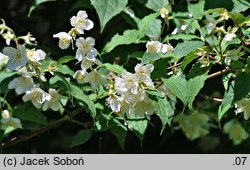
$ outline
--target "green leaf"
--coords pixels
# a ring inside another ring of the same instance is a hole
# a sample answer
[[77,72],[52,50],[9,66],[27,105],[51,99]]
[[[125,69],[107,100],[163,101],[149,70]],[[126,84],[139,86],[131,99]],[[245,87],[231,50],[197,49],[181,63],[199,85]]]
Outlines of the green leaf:
[[96,116],[96,110],[94,102],[86,95],[84,94],[83,90],[79,87],[72,84],[70,84],[71,94],[73,97],[81,101],[82,102],[84,103],[82,104],[86,104],[88,109],[89,110],[92,117],[95,118]]
[[223,101],[220,106],[218,112],[218,120],[221,121],[221,120],[224,115],[231,107],[233,102],[234,96],[234,91],[235,81],[232,81],[227,92],[225,92]]
[[197,53],[201,50],[195,49],[197,50],[195,50],[190,53],[185,57],[181,66],[182,70],[185,70],[188,64],[192,62],[194,60],[199,57]]
[[109,70],[114,72],[120,75],[121,75],[122,72],[126,70],[124,68],[120,66],[115,64],[106,63],[101,66],[104,66]]
[[114,118],[113,119],[111,125],[110,131],[115,135],[119,144],[122,148],[124,151],[124,147],[127,134],[127,128],[118,120]]
[[146,7],[155,11],[159,11],[163,6],[167,7],[169,3],[169,1],[167,0],[148,0],[146,4],[145,5]]
[[186,86],[186,82],[185,78],[184,78],[180,76],[173,76],[167,79],[163,79],[164,85],[168,88],[183,102],[184,106],[186,106],[188,102],[187,102],[186,98],[187,94]]
[[99,18],[101,31],[102,32],[105,26],[109,20],[118,14],[123,11],[123,10],[126,6],[128,2],[128,0],[90,0],[92,5],[93,5],[97,12]]
[[235,80],[234,95],[235,93],[234,97],[234,101],[238,101],[247,96],[250,91],[250,73],[246,73],[244,72],[239,74],[238,74]]
[[145,34],[148,29],[149,25],[154,22],[154,21],[159,15],[159,13],[152,13],[152,14],[145,16],[138,24],[138,30],[139,30]]
[[198,3],[188,3],[188,10],[193,16],[194,17],[198,17],[204,12],[205,0],[199,0]]
[[172,103],[164,96],[159,92],[157,91],[151,91],[147,90],[148,95],[150,100],[151,100],[152,104],[153,104],[156,115],[160,118],[162,125],[162,127],[161,134],[165,128],[167,123],[170,125],[170,117],[174,115],[174,112],[175,106],[171,105],[174,103]]
[[80,145],[84,144],[85,143],[90,139],[92,135],[92,131],[88,129],[86,129],[78,131],[74,138],[73,139],[72,144],[71,142],[70,148]]
[[148,52],[144,53],[143,57],[141,62],[144,64],[147,64],[153,61],[159,60],[163,55],[164,57],[164,54],[156,53],[146,53]]
[[224,133],[228,134],[230,139],[232,140],[235,145],[238,145],[239,144],[244,140],[248,138],[248,134],[239,122],[233,119],[233,120],[230,121],[225,124],[223,128],[223,133]]
[[58,59],[57,65],[61,65],[69,62],[70,61],[75,60],[75,57],[73,56],[67,55],[69,56],[65,56]]
[[24,104],[16,106],[13,110],[13,116],[16,117],[17,117],[24,121],[29,121],[37,123],[42,125],[46,125],[48,122],[46,117],[41,113],[39,109],[35,108],[32,104],[28,103],[24,103]]
[[29,18],[31,14],[34,9],[41,4],[49,1],[54,1],[52,0],[35,0],[29,10],[28,16]]
[[184,41],[183,43],[179,43],[175,48],[174,51],[174,55],[177,56],[182,57],[187,55],[194,50],[203,46],[205,44],[201,41],[198,41],[194,40],[192,41]]
[[170,40],[180,40],[178,39],[185,40],[199,39],[201,38],[195,35],[189,34],[183,34],[179,33],[181,34],[175,34],[167,35],[163,41],[164,42],[168,42]]
[[66,74],[70,75],[71,76],[75,75],[74,74],[74,70],[73,72],[69,67],[70,66],[64,65],[59,65],[57,69],[57,72],[59,72],[65,75]]
[[209,69],[208,67],[202,68],[200,63],[196,63],[190,71],[188,75],[188,80],[186,86],[187,90],[186,88],[187,94],[186,99],[189,104],[188,105],[189,109],[192,109],[192,104],[196,96],[204,85],[206,79],[208,75]]
[[144,30],[145,34],[153,40],[158,40],[158,38],[161,32],[162,23],[161,20],[157,19],[156,19],[152,20],[152,21],[145,30],[145,32]]
[[135,133],[135,134],[140,140],[142,142],[144,138],[148,123],[148,120],[144,119],[135,119],[137,118],[132,115],[130,115],[127,121],[128,127],[129,129]]
[[102,54],[108,53],[109,52],[119,45],[123,45],[134,44],[143,43],[147,41],[141,39],[145,36],[147,30],[150,23],[152,23],[159,14],[158,13],[154,13],[145,17],[139,22],[138,26],[138,30],[132,29],[134,30],[126,30],[123,34],[123,35],[116,34],[116,35],[112,37],[111,41],[106,44],[102,51]]
[[246,11],[248,8],[249,10],[250,4],[250,2],[246,0],[231,0],[234,2],[234,6],[232,10],[232,12],[234,12],[238,13]]
[[0,72],[0,83],[5,79],[14,75],[18,73],[14,72]]
[[116,34],[114,37],[112,37],[111,41],[106,44],[102,51],[102,54],[107,53],[108,53],[113,50],[116,46],[121,45],[127,44],[125,45],[132,44],[136,44],[141,43],[146,41],[140,39],[144,37],[144,35],[138,30],[126,30],[123,34],[123,35]]

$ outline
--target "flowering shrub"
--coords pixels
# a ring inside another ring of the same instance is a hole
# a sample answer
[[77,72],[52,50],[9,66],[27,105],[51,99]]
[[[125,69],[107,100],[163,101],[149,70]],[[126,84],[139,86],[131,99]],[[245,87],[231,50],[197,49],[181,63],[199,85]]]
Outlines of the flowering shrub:
[[[250,89],[250,17],[247,13],[250,3],[245,0],[233,0],[233,9],[219,8],[206,8],[207,1],[203,0],[192,1],[187,0],[187,12],[178,12],[178,2],[170,0],[149,0],[145,3],[140,0],[136,2],[151,12],[139,17],[133,9],[134,4],[125,0],[89,0],[90,8],[95,10],[99,18],[99,22],[94,20],[88,13],[84,5],[77,8],[67,21],[70,30],[61,28],[60,32],[55,32],[51,37],[65,56],[58,59],[53,58],[53,52],[38,48],[36,40],[30,32],[23,36],[19,36],[7,25],[5,20],[1,18],[0,33],[6,44],[0,55],[0,94],[1,129],[2,149],[22,141],[19,137],[13,140],[8,138],[13,135],[13,131],[31,131],[28,135],[20,138],[29,139],[67,121],[81,125],[84,129],[77,132],[71,143],[71,147],[83,144],[89,140],[93,134],[105,131],[111,131],[123,149],[128,131],[133,132],[142,143],[148,128],[153,128],[151,124],[161,128],[158,135],[170,133],[169,128],[174,133],[181,130],[188,140],[202,140],[208,138],[220,140],[218,136],[214,136],[210,129],[216,130],[220,134],[226,133],[235,146],[249,139]],[[101,34],[116,15],[123,15],[126,20],[133,28],[125,30],[120,34],[115,34],[106,42],[105,37],[90,36],[91,31],[100,25]],[[51,121],[46,115],[54,112],[59,113],[61,118]],[[79,114],[88,114],[92,117],[92,121],[77,119]],[[103,43],[103,48],[96,48],[95,44]],[[154,123],[160,121],[161,125]]]

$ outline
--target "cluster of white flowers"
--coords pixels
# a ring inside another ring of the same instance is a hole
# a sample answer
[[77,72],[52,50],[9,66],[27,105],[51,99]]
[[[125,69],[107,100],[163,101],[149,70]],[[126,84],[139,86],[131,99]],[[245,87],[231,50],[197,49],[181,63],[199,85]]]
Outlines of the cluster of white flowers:
[[158,52],[166,53],[170,53],[174,51],[174,48],[169,44],[164,44],[158,41],[148,41],[146,44],[146,48],[147,48],[146,52],[151,53],[160,53]]
[[7,110],[3,110],[1,115],[2,117],[2,119],[0,121],[0,129],[4,130],[9,127],[11,127],[15,129],[18,128],[22,128],[22,125],[20,119],[12,117],[9,111]]
[[18,45],[17,48],[9,47],[5,47],[3,50],[3,54],[1,53],[2,58],[4,58],[7,65],[6,68],[11,71],[17,71],[20,75],[19,77],[15,78],[9,82],[8,87],[10,89],[15,89],[15,92],[19,95],[24,93],[23,100],[25,102],[30,100],[36,108],[41,108],[43,104],[43,111],[50,109],[49,108],[55,111],[59,110],[60,103],[59,100],[60,99],[59,95],[55,89],[49,89],[49,93],[47,93],[39,87],[39,84],[35,84],[33,77],[36,77],[42,81],[46,81],[46,78],[40,70],[42,65],[40,61],[45,59],[46,53],[40,49],[37,50],[33,49],[27,49],[22,45]]
[[[72,17],[70,20],[71,26],[73,27],[68,33],[64,32],[60,32],[54,35],[53,37],[55,38],[59,38],[59,44],[58,44],[61,49],[66,49],[72,44],[73,48],[74,46],[74,40],[75,42],[75,46],[77,47],[76,54],[75,56],[78,61],[78,63],[81,63],[81,70],[76,71],[74,75],[73,74],[73,78],[75,78],[79,84],[90,83],[90,84],[93,89],[97,89],[100,84],[105,84],[107,81],[106,76],[103,75],[95,69],[93,69],[93,65],[102,65],[101,61],[96,58],[98,54],[97,50],[94,47],[95,43],[95,39],[91,37],[83,38],[85,37],[77,37],[77,35],[81,35],[84,34],[84,30],[89,30],[93,28],[94,24],[90,19],[89,21],[86,11],[84,11],[80,10],[77,14],[77,15]],[[87,71],[90,70],[90,72]]]
[[108,99],[107,98],[107,103],[113,111],[119,114],[128,114],[126,115],[134,114],[138,117],[142,117],[146,115],[151,115],[155,112],[154,111],[151,101],[149,99],[147,94],[145,90],[148,88],[152,88],[155,86],[154,85],[150,77],[151,72],[153,71],[154,67],[152,64],[143,65],[141,64],[137,64],[135,68],[135,73],[133,74],[129,72],[125,71],[121,74],[121,77],[115,77],[115,82],[113,86],[110,90],[110,95]]

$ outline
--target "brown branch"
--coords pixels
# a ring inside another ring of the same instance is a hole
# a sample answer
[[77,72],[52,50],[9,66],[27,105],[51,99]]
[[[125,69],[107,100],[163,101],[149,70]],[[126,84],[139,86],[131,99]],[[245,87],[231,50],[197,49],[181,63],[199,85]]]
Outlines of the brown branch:
[[55,121],[52,121],[45,126],[38,129],[27,134],[18,136],[19,137],[15,137],[7,141],[0,144],[0,151],[4,148],[6,148],[22,142],[26,141],[39,135],[45,132],[62,124],[66,122],[71,120],[74,117],[83,111],[83,109],[77,109],[77,110],[69,112],[70,111],[65,111],[69,113],[63,117],[62,118]]
[[231,70],[229,67],[226,67],[226,68],[220,71],[213,73],[209,75],[208,75],[207,79],[211,79],[217,77],[221,75],[226,74],[232,71]]
[[209,100],[216,102],[223,102],[223,99],[214,97],[212,97],[202,94],[199,93],[198,95],[204,99]]
[[181,65],[183,62],[181,62],[176,64],[175,64],[171,66],[167,67],[167,70],[169,70],[177,67]]

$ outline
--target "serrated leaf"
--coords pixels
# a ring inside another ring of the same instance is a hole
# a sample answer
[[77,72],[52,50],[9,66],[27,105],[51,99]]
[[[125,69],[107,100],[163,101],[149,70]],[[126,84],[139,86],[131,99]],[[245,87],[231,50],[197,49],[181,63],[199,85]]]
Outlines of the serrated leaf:
[[106,63],[101,66],[104,66],[109,70],[114,72],[120,75],[123,71],[124,71],[126,70],[122,67],[118,65],[112,64],[114,65],[107,63]]
[[161,134],[165,128],[167,123],[170,125],[170,117],[174,115],[174,108],[175,108],[169,100],[159,92],[155,91],[152,94],[152,91],[147,91],[149,98],[153,104],[156,115],[160,118],[162,125],[162,127]]
[[151,61],[155,61],[161,58],[164,54],[156,53],[146,53],[148,52],[144,53],[143,57],[141,62],[144,64],[147,64],[151,62]]
[[220,121],[224,115],[231,107],[233,102],[234,96],[234,91],[235,81],[232,81],[227,92],[225,92],[223,101],[220,106],[218,112],[218,120]]
[[185,107],[187,104],[186,95],[187,97],[186,82],[185,78],[184,78],[180,76],[173,76],[171,77],[163,80],[165,86],[171,90],[173,94],[174,93],[183,103]]
[[96,116],[96,110],[94,102],[86,95],[84,93],[82,89],[77,86],[76,86],[72,84],[70,84],[71,94],[73,97],[81,101],[82,102],[84,103],[82,104],[86,104],[88,109],[89,110],[92,117],[95,118]]
[[135,119],[137,118],[132,115],[130,115],[128,121],[127,119],[128,128],[134,132],[135,134],[140,140],[142,142],[144,138],[145,134],[148,124],[148,120],[144,119]]
[[154,22],[154,20],[161,14],[157,13],[152,13],[152,14],[145,16],[138,24],[138,30],[139,30],[145,34],[146,30],[147,30],[150,23]]
[[246,73],[244,72],[239,74],[238,74],[235,80],[234,95],[235,93],[234,97],[234,101],[238,101],[247,96],[250,91],[250,73]]
[[189,103],[188,105],[189,109],[192,109],[192,104],[196,96],[204,85],[206,79],[208,75],[209,69],[210,68],[201,68],[201,64],[200,63],[196,63],[190,71],[188,75],[188,80],[186,86],[187,89],[185,90],[187,91],[186,96],[187,103]]
[[181,34],[175,34],[167,35],[163,41],[164,42],[168,42],[170,40],[180,40],[178,39],[185,40],[199,39],[201,38],[195,35],[189,34],[183,34],[179,33]]
[[155,11],[159,11],[163,6],[167,7],[169,3],[169,1],[167,0],[148,0],[146,4],[145,5],[146,7]]
[[232,0],[234,4],[234,6],[232,10],[232,12],[234,12],[238,13],[246,11],[248,8],[249,10],[250,4],[250,2],[246,0]]
[[196,49],[198,50],[195,50],[191,52],[185,57],[181,66],[182,70],[185,70],[188,64],[191,63],[191,62],[199,57],[197,53],[201,50]]
[[67,55],[69,56],[64,56],[58,59],[57,65],[61,65],[73,60],[76,59],[74,56]]
[[20,118],[21,120],[34,122],[42,125],[46,125],[48,123],[47,119],[39,109],[35,108],[32,104],[28,103],[24,103],[24,104],[16,106],[13,110],[13,116],[16,117]]
[[71,76],[75,75],[74,74],[74,70],[73,72],[69,67],[70,66],[64,65],[59,65],[57,69],[57,72],[59,72],[65,75],[66,74],[70,75]]
[[112,37],[111,41],[106,44],[102,52],[102,54],[107,53],[113,50],[116,46],[121,45],[136,44],[144,42],[146,42],[140,39],[144,37],[144,35],[138,30],[126,30],[123,34],[123,35],[116,34],[114,37]]
[[71,148],[75,146],[81,145],[85,143],[90,139],[92,135],[92,131],[88,129],[86,129],[82,130],[78,131],[78,132],[73,139],[71,144],[70,147]]
[[138,30],[132,29],[134,30],[128,30],[124,31],[123,35],[116,34],[116,35],[112,37],[111,41],[106,44],[102,51],[102,54],[107,53],[111,51],[116,47],[119,45],[123,45],[134,44],[143,43],[147,41],[141,39],[145,36],[145,34],[146,30],[148,29],[148,25],[159,15],[158,13],[154,13],[144,17],[139,23],[138,26]]
[[39,5],[46,2],[51,1],[56,1],[54,0],[36,0],[32,3],[34,4],[30,7],[28,15],[30,17],[31,14],[34,9]]
[[115,135],[117,140],[119,144],[122,148],[124,151],[124,147],[127,134],[127,128],[121,123],[117,120],[118,119],[113,118],[111,125],[110,131]]
[[179,43],[175,48],[174,51],[174,55],[177,56],[182,57],[187,55],[194,50],[203,46],[205,44],[201,41],[197,41],[193,40],[195,41],[184,41],[183,43]]
[[146,30],[145,28],[145,34],[153,40],[157,40],[161,32],[162,23],[161,20],[157,19],[155,19],[151,21],[147,28]]
[[97,12],[99,18],[101,31],[102,32],[104,28],[108,21],[118,14],[123,11],[126,6],[128,2],[128,0],[90,0],[92,5],[93,5]]
[[200,0],[196,3],[189,3],[188,6],[188,11],[194,16],[192,17],[197,17],[199,16],[204,12],[205,0]]

